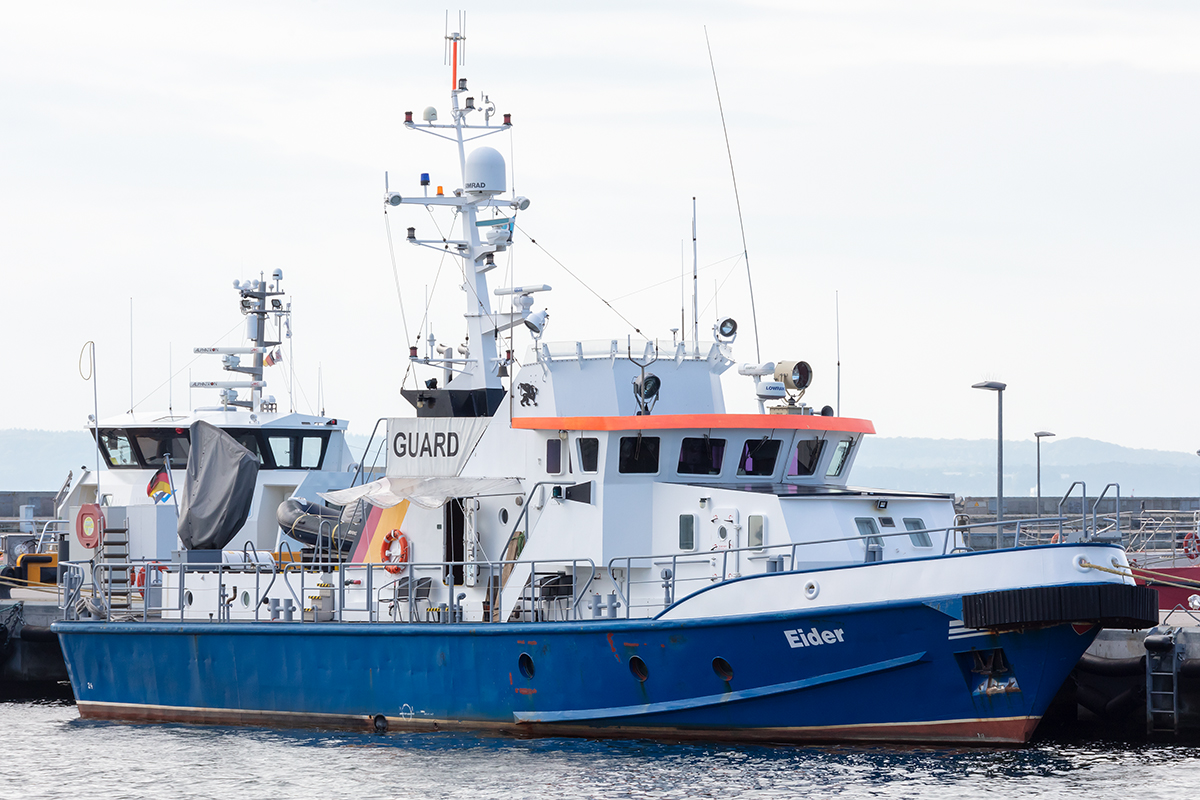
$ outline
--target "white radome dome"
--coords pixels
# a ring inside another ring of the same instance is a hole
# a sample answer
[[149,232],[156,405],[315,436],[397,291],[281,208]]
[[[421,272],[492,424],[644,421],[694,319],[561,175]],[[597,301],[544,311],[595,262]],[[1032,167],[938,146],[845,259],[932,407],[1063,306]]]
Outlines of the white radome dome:
[[466,161],[464,191],[471,194],[488,195],[500,194],[506,191],[506,166],[503,156],[495,149],[488,147],[480,147],[469,154]]

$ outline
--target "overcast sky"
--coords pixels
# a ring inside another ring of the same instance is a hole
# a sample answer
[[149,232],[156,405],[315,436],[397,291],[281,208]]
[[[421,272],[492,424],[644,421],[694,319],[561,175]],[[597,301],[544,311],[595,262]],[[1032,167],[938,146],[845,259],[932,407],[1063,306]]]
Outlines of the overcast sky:
[[[514,129],[487,142],[507,156],[516,190],[533,200],[521,228],[641,329],[669,339],[680,318],[681,242],[690,239],[691,197],[698,202],[702,337],[719,314],[739,319],[738,359],[754,361],[754,335],[735,201],[704,35],[711,39],[744,215],[763,359],[804,358],[816,369],[807,400],[818,406],[836,402],[835,292],[840,303],[843,415],[870,418],[882,436],[995,437],[995,396],[969,388],[981,379],[1005,381],[1005,437],[1022,440],[1043,429],[1137,447],[1190,451],[1200,447],[1197,287],[1200,246],[1200,6],[1183,2],[788,2],[469,3],[465,78],[514,118]],[[130,408],[130,305],[133,309],[133,397],[139,415],[188,404],[187,380],[221,377],[213,359],[192,360],[192,346],[238,342],[241,326],[232,281],[281,268],[295,305],[296,407],[315,411],[320,368],[326,412],[368,433],[376,417],[411,413],[397,393],[439,256],[397,243],[404,329],[382,213],[383,172],[398,191],[416,192],[420,171],[449,188],[459,184],[453,150],[402,127],[403,112],[433,105],[447,118],[449,71],[443,64],[444,9],[399,2],[1,3],[0,49],[0,278],[3,288],[2,427],[79,428],[92,410],[92,390],[76,369],[82,343],[96,341],[101,417]],[[550,283],[548,340],[625,337],[630,328],[520,234],[512,263],[518,283]],[[439,340],[461,341],[462,296],[449,263],[438,277],[431,317]],[[407,225],[434,234],[426,212],[407,209],[392,219],[398,241]],[[750,379],[727,380],[730,410],[749,406]],[[287,405],[286,381],[279,367],[268,370],[269,391]]]

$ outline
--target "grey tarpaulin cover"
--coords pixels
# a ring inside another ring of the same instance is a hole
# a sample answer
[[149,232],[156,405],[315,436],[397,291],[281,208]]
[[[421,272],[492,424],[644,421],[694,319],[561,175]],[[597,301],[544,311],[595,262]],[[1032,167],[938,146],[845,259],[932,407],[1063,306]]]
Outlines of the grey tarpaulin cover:
[[258,467],[258,457],[222,430],[199,420],[190,426],[191,444],[184,487],[180,501],[178,533],[185,549],[221,549],[232,540],[233,536],[244,524],[250,510],[255,490]]

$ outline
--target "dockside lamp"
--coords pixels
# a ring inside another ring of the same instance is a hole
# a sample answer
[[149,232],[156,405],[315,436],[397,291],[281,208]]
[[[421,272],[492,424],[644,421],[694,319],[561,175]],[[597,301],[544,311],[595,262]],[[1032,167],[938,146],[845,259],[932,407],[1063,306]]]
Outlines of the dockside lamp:
[[996,391],[998,401],[997,468],[997,505],[996,510],[997,532],[997,544],[1002,538],[1002,532],[999,524],[1003,518],[1003,392],[1006,388],[1006,384],[998,381],[987,381],[974,384],[971,388]]

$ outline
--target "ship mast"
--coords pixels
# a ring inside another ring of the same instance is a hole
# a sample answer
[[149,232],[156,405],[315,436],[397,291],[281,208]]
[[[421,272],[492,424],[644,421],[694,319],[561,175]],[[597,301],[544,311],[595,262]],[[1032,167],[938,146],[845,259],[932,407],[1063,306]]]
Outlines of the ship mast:
[[[456,349],[440,345],[440,359],[433,352],[420,356],[410,347],[410,360],[444,368],[447,384],[439,388],[434,381],[427,381],[425,390],[401,390],[422,414],[434,416],[486,416],[494,412],[505,390],[501,381],[501,367],[507,366],[507,358],[499,357],[497,339],[500,333],[524,324],[538,334],[545,315],[532,315],[532,293],[549,290],[549,286],[515,287],[497,290],[495,294],[512,295],[516,313],[499,316],[492,311],[486,274],[496,268],[495,254],[506,250],[512,243],[516,214],[529,207],[529,199],[517,196],[507,199],[501,197],[507,190],[507,174],[503,156],[491,147],[480,147],[467,154],[467,142],[511,129],[511,114],[504,114],[502,123],[494,126],[495,106],[486,96],[468,96],[467,79],[457,76],[465,35],[457,32],[447,34],[452,69],[451,118],[448,124],[438,124],[436,108],[426,108],[420,123],[413,120],[413,112],[405,112],[405,126],[455,143],[462,183],[448,196],[440,185],[435,196],[428,196],[428,179],[422,175],[423,194],[419,196],[402,196],[400,192],[388,191],[385,196],[386,206],[421,205],[432,211],[436,207],[450,207],[461,220],[461,238],[418,239],[415,227],[407,228],[407,241],[459,257],[463,263],[467,341]],[[482,124],[470,123],[471,114],[483,115]],[[491,208],[492,214],[483,219],[479,211]]]

